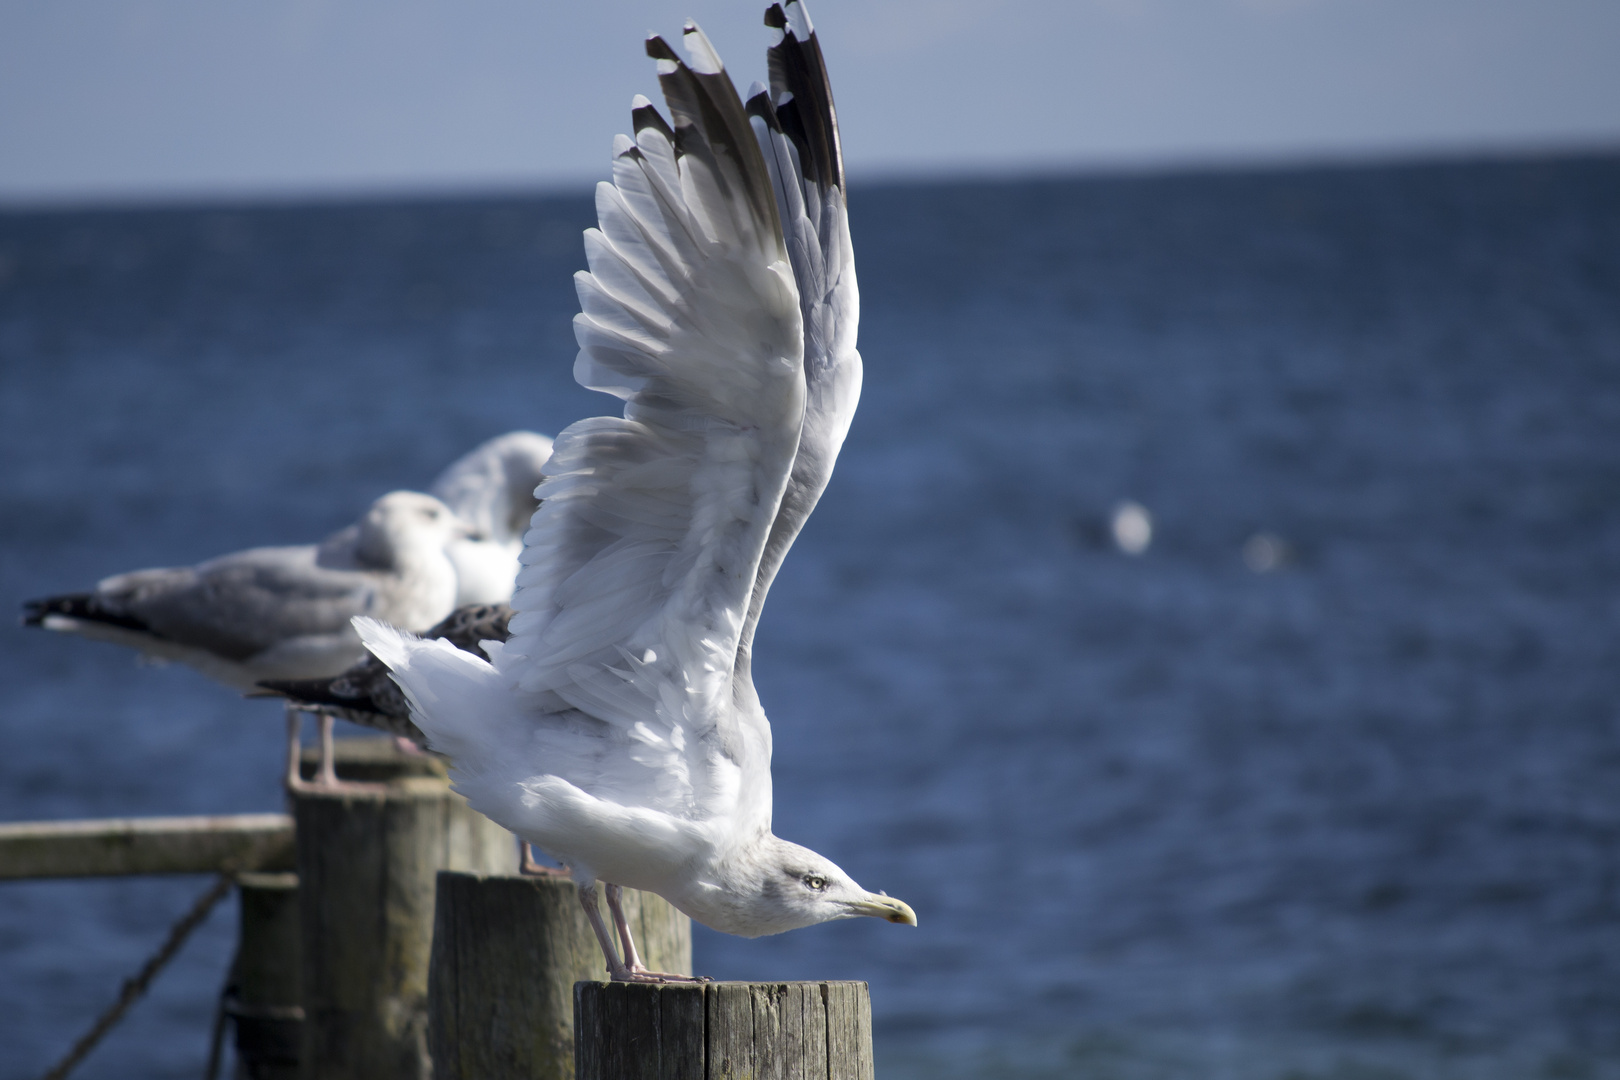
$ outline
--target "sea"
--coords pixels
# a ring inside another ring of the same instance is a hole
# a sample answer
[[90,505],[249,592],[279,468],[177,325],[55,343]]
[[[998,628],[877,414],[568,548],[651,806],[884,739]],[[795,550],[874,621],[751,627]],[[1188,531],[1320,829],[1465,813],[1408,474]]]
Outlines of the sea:
[[[750,941],[699,930],[697,969],[716,978],[869,980],[880,1078],[1162,1080],[1580,1080],[1620,1077],[1620,152],[852,185],[851,211],[862,295],[863,401],[829,489],[784,566],[761,624],[755,676],[775,733],[775,829],[916,908],[917,930],[861,919]],[[422,487],[464,449],[516,427],[550,433],[617,404],[572,383],[574,284],[593,201],[585,191],[548,195],[0,211],[0,597],[7,603],[85,587],[117,571],[326,536],[385,490]],[[0,630],[0,820],[276,811],[282,714],[177,667],[143,666],[120,648],[16,627]],[[0,1078],[32,1078],[67,1050],[207,884],[203,877],[0,883]],[[78,1073],[84,1078],[198,1078],[235,928],[223,905]]]

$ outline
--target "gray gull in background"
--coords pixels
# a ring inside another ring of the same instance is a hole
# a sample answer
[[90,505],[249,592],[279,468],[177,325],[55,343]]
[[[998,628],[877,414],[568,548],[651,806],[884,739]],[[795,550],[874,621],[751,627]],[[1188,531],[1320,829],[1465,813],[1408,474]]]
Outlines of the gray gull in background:
[[[706,37],[687,23],[688,64],[657,36],[648,40],[672,123],[642,97],[632,104],[636,139],[617,138],[612,183],[597,186],[598,228],[585,233],[589,273],[578,274],[578,382],[625,399],[624,417],[576,422],[558,437],[523,555],[508,643],[486,645],[488,660],[443,641],[423,641],[371,619],[355,620],[368,647],[391,668],[431,746],[451,759],[452,777],[471,805],[571,868],[613,979],[654,982],[685,978],[648,971],[638,957],[618,900],[622,886],[653,891],[710,928],[751,937],[859,915],[916,925],[907,904],[863,889],[827,858],[772,834],[771,730],[751,680],[753,627],[775,571],[826,483],[858,400],[861,364],[855,345],[858,304],[835,114],[818,44],[801,2],[768,10],[770,88],[756,87],[745,107]],[[622,958],[596,904],[597,883],[604,884]]]
[[552,450],[552,439],[529,431],[514,431],[490,440],[451,464],[428,489],[474,529],[476,536],[455,539],[447,549],[459,577],[457,605],[505,603],[511,599],[524,535],[538,503],[534,493]]
[[[155,659],[179,661],[230,687],[251,692],[265,679],[307,679],[336,676],[365,655],[350,619],[363,614],[411,630],[427,630],[454,608],[458,580],[445,545],[471,531],[443,502],[425,493],[398,491],[379,498],[358,522],[317,545],[257,548],[225,555],[188,567],[138,570],[103,579],[93,591],[48,597],[25,604],[25,624],[130,646]],[[289,715],[289,783],[297,787],[297,713]],[[324,756],[319,783],[334,785],[329,720],[322,732]]]

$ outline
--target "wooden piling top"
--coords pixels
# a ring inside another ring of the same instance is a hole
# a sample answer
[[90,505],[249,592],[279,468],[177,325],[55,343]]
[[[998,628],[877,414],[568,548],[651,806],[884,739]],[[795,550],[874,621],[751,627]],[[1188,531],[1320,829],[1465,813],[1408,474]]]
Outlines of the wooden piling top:
[[[402,751],[391,736],[354,736],[335,739],[334,746],[334,766],[342,779],[369,782],[386,782],[405,777],[447,777],[448,769],[445,759],[430,753],[412,754]],[[300,755],[301,774],[305,780],[314,780],[319,762],[319,747],[311,745],[302,748]]]
[[650,984],[579,982],[575,987],[577,1080],[659,1080],[670,1077],[716,1080],[787,1077],[803,1080],[873,1080],[870,996],[866,982],[829,981],[825,982],[712,982],[697,984]]

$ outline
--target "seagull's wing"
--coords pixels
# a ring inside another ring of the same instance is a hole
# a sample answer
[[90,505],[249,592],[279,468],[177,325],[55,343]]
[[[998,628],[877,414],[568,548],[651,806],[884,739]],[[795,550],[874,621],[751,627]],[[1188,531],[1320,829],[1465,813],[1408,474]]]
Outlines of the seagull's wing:
[[661,38],[648,39],[672,122],[640,98],[632,109],[636,137],[616,140],[612,183],[597,187],[598,228],[585,233],[589,272],[576,276],[582,311],[576,320],[578,382],[625,399],[624,417],[581,420],[557,436],[522,559],[509,641],[495,655],[502,691],[488,684],[455,704],[448,682],[433,685],[400,669],[431,653],[444,679],[473,675],[481,662],[433,643],[365,639],[403,679],[420,727],[463,768],[496,735],[469,737],[482,720],[449,717],[450,710],[505,709],[500,694],[522,703],[527,729],[510,717],[500,722],[503,740],[525,731],[533,766],[591,796],[691,819],[730,814],[751,783],[768,776],[769,730],[756,708],[740,707],[732,672],[762,554],[798,447],[805,403],[800,306],[766,163],[742,103],[707,39],[690,23],[684,35],[692,62],[683,64]]
[[334,634],[353,638],[347,622],[352,615],[374,609],[377,590],[369,575],[361,571],[330,569],[318,566],[314,546],[256,548],[221,556],[193,567],[134,571],[103,580],[95,593],[105,607],[137,620],[159,639],[204,650],[233,661],[245,660],[280,643],[305,636]]
[[613,183],[598,186],[599,229],[585,234],[590,272],[578,274],[578,382],[626,398],[625,416],[577,423],[558,439],[525,550],[507,656],[525,657],[518,683],[599,718],[641,722],[644,708],[624,701],[627,686],[640,685],[656,702],[666,690],[681,695],[683,714],[718,718],[732,715],[730,682],[741,632],[765,544],[799,443],[805,400],[800,306],[766,166],[740,99],[701,32],[687,24],[693,66],[682,64],[661,38],[648,41],[672,115],[673,128],[646,102],[635,106],[636,140],[618,144]]
[[801,439],[782,505],[774,522],[758,572],[739,651],[739,670],[746,670],[754,632],[767,592],[779,566],[826,486],[855,411],[862,382],[862,362],[856,348],[859,298],[848,224],[846,190],[835,108],[820,46],[802,0],[769,7],[765,20],[777,39],[768,51],[770,87],[756,86],[746,105],[768,168],[800,298],[805,337],[804,354],[807,400]]

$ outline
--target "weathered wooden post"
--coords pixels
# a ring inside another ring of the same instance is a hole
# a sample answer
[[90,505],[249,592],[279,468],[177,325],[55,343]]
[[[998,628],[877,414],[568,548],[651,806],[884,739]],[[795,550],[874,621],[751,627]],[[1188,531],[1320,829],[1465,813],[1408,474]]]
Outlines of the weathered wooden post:
[[[429,985],[430,1041],[436,1080],[571,1080],[574,1076],[574,984],[580,980],[604,975],[603,957],[572,882],[566,879],[475,875],[440,872]],[[679,973],[691,973],[691,921],[657,896],[625,890],[622,903],[638,947],[649,967]]]
[[301,950],[298,914],[297,875],[285,873],[242,873],[238,878],[240,910],[239,943],[225,1010],[234,1022],[238,1080],[297,1080],[303,1020],[299,956]]
[[768,1077],[801,1080],[873,1080],[870,999],[866,982],[721,983],[668,985],[580,982],[575,986],[577,1078],[583,1080],[739,1080]]
[[516,867],[516,846],[510,834],[467,807],[441,776],[406,776],[388,781],[377,792],[300,792],[292,798],[296,824],[304,1020],[301,1076],[316,1080],[428,1080],[432,1069],[427,1047],[427,983],[437,872],[444,868],[489,873],[509,872]]

